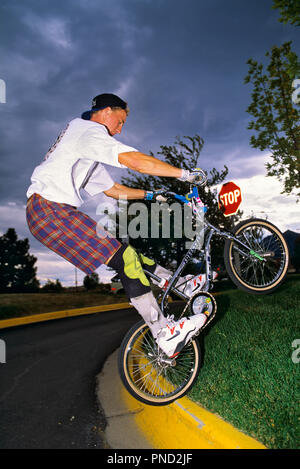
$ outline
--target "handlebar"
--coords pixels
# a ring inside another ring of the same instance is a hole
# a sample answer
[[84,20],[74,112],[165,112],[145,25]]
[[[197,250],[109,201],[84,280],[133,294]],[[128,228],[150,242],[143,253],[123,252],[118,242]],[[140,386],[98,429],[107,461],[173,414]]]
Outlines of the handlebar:
[[189,203],[189,200],[184,196],[175,193],[173,192],[167,191],[162,193],[163,195],[169,197],[169,198],[173,198],[182,202],[183,203]]
[[191,186],[191,192],[185,195],[185,196],[169,191],[162,189],[156,191],[156,193],[158,193],[164,197],[175,199],[185,204],[189,204],[193,198],[195,198],[199,200],[199,195],[198,191],[197,186]]

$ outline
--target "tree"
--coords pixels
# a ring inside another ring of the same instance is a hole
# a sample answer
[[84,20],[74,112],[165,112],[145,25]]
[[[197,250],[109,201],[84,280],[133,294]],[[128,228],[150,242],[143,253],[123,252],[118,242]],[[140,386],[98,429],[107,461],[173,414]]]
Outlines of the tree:
[[281,14],[279,21],[286,24],[290,21],[290,22],[296,26],[300,26],[300,5],[299,0],[274,0],[274,3],[272,7],[274,9],[279,9]]
[[88,290],[96,289],[99,285],[99,278],[98,274],[94,272],[94,273],[85,276],[83,282],[84,287]]
[[19,240],[14,228],[9,228],[5,234],[0,237],[0,292],[28,292],[37,291],[39,287],[39,282],[36,277],[36,273],[37,269],[34,265],[38,259],[29,253],[29,242],[27,238],[23,240]]
[[57,278],[55,282],[54,282],[49,279],[48,279],[46,284],[42,287],[42,291],[44,292],[51,293],[51,292],[56,293],[60,293],[64,289],[61,283]]
[[[173,228],[176,221],[175,215],[171,214],[170,238],[144,238],[130,239],[130,243],[144,254],[152,258],[165,267],[169,267],[175,262],[177,266],[181,260],[186,249],[186,242],[189,241],[185,236],[175,237]],[[158,153],[165,161],[174,166],[186,169],[194,168],[199,166],[198,162],[204,143],[203,139],[200,136],[196,135],[193,137],[184,136],[185,141],[177,137],[174,145],[168,146],[163,145]],[[210,175],[206,188],[200,187],[199,194],[204,203],[208,207],[207,220],[216,226],[222,225],[230,229],[239,216],[225,218],[222,213],[218,208],[216,193],[218,191],[212,187],[222,182],[228,174],[228,169],[225,165],[223,170],[219,172],[214,168],[210,171]],[[174,178],[162,177],[157,177],[134,173],[129,170],[129,177],[122,178],[122,183],[130,187],[136,187],[147,190],[152,190],[160,188],[183,195],[189,191],[189,185]],[[222,259],[223,245],[222,246],[216,241],[213,246],[214,263],[220,263]],[[152,202],[143,202],[149,207]]]
[[265,72],[263,65],[252,59],[248,59],[249,72],[245,79],[246,84],[253,83],[252,102],[246,111],[254,117],[247,128],[257,132],[257,136],[251,136],[250,141],[251,146],[262,151],[269,150],[273,159],[272,163],[267,163],[267,176],[276,176],[283,184],[283,193],[289,194],[298,190],[297,195],[300,196],[300,136],[299,109],[300,101],[293,99],[294,89],[293,84],[296,77],[300,75],[300,63],[297,56],[291,49],[291,42],[288,42],[279,47],[275,46],[265,55],[270,59]]

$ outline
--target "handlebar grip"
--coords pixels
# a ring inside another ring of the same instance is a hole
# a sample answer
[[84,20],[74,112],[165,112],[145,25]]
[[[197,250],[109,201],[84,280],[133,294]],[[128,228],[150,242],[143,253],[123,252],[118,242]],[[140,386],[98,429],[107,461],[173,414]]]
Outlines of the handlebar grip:
[[189,203],[189,202],[186,198],[185,196],[180,195],[173,192],[167,191],[165,191],[164,194],[165,196],[173,198],[178,200],[182,202],[183,203]]

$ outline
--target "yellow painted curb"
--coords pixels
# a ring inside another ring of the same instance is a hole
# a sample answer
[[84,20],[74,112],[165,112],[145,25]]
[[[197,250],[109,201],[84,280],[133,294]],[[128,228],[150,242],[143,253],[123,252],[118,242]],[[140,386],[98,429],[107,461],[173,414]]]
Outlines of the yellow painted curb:
[[119,303],[107,305],[97,306],[67,310],[63,310],[55,312],[44,313],[2,320],[0,320],[0,329],[40,322],[57,319],[70,317],[96,313],[115,309],[119,309],[132,308],[133,306],[129,303]]
[[68,310],[63,310],[55,312],[45,313],[27,316],[8,319],[0,320],[0,329],[39,322],[57,319],[96,313],[118,309],[132,308],[132,305],[128,303],[117,303],[108,305],[96,306],[84,308],[80,308]]
[[[237,430],[230,424],[196,404],[186,397],[183,398],[167,406],[150,406],[139,403],[142,407],[141,411],[134,414],[136,424],[155,449],[267,449],[266,447],[252,438]],[[137,406],[137,402],[122,386],[121,395],[123,400],[131,412],[135,411]]]

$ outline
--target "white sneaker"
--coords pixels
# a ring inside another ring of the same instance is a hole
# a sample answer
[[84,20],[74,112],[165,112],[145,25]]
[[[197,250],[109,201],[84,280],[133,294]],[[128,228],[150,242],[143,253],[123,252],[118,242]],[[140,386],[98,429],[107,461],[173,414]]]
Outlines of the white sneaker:
[[[201,274],[197,276],[189,275],[188,275],[178,280],[178,286],[176,285],[177,289],[185,294],[190,297],[199,291],[201,291],[206,282],[206,274]],[[215,280],[218,275],[218,273],[214,271],[213,272],[213,280]]]
[[201,327],[206,323],[207,317],[205,314],[199,314],[186,318],[187,317],[181,318],[178,322],[170,319],[168,324],[159,332],[156,340],[158,345],[169,358],[173,358],[175,356],[179,354],[182,349]]

